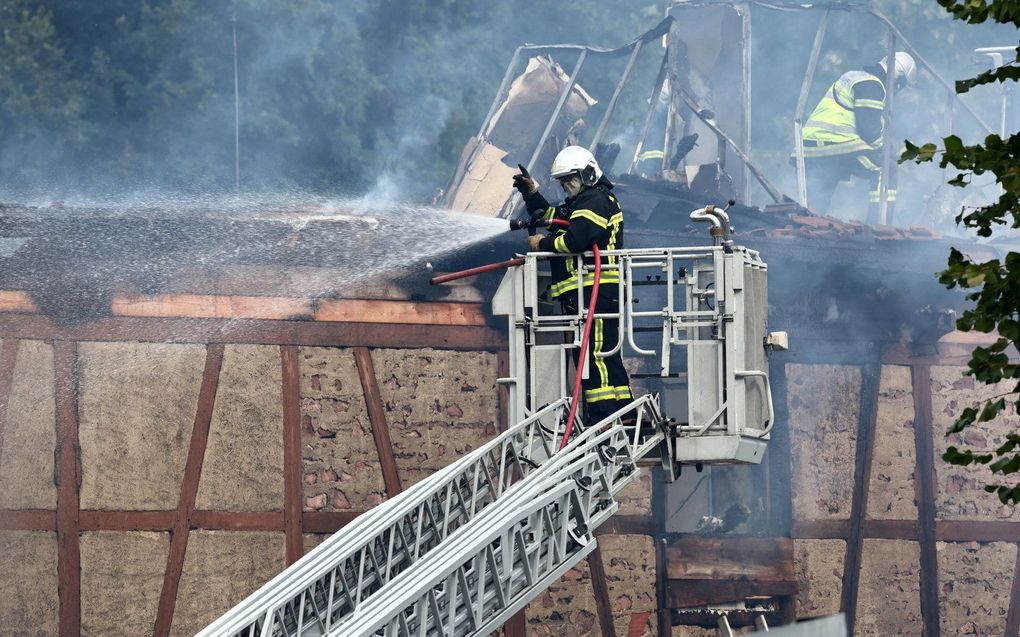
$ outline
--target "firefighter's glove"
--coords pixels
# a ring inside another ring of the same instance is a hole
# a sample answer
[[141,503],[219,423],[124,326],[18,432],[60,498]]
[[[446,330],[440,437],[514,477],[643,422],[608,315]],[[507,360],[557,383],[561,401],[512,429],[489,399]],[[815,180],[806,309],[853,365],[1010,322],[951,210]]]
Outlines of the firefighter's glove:
[[540,251],[540,243],[543,237],[543,235],[536,234],[528,236],[528,241],[529,251]]
[[513,175],[513,185],[522,195],[526,196],[537,192],[538,188],[537,182],[532,178],[526,168],[522,165],[518,163],[520,173]]

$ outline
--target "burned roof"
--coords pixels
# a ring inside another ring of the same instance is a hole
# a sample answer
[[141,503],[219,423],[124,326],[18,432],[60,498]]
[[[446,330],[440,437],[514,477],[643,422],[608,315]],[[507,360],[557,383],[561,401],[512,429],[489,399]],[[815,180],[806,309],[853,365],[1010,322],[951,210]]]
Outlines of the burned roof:
[[[151,295],[184,293],[322,299],[408,299],[414,301],[487,301],[500,277],[499,272],[471,279],[459,286],[428,286],[430,276],[507,259],[524,248],[524,236],[504,230],[507,222],[421,207],[366,207],[348,203],[237,207],[132,207],[0,206],[0,290],[26,291],[40,312],[64,322],[82,322],[108,315],[115,294]],[[736,243],[759,250],[770,265],[770,321],[779,329],[796,329],[802,338],[845,339],[851,335],[877,343],[903,339],[903,329],[949,331],[940,311],[962,308],[962,294],[944,289],[933,274],[943,267],[951,242],[925,230],[872,227],[814,215],[796,206],[761,209],[733,204],[730,213]],[[714,201],[687,189],[625,176],[616,188],[625,208],[626,247],[709,245],[707,229],[690,221],[689,211]],[[994,249],[967,242],[969,251]]]

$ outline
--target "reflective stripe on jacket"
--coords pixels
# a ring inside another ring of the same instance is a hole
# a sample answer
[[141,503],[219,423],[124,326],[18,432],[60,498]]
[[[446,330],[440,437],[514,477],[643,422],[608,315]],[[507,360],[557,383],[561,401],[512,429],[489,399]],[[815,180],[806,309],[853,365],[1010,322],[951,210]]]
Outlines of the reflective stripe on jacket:
[[[612,185],[604,179],[594,186],[586,188],[574,198],[566,200],[562,206],[544,208],[545,218],[569,219],[570,227],[565,229],[559,228],[551,235],[542,239],[540,250],[561,253],[579,253],[589,251],[594,243],[602,250],[617,250],[623,248],[623,215],[619,202],[610,191]],[[578,277],[575,258],[550,259],[553,281],[549,294],[554,298],[571,291],[577,291]],[[601,285],[619,283],[619,272],[615,269],[605,269],[605,265],[615,265],[618,260],[616,256],[603,256],[603,270],[599,280]],[[594,271],[589,271],[584,277],[584,287],[590,287],[594,281]],[[587,265],[594,265],[593,257],[589,256],[584,258]]]
[[[855,109],[866,108],[884,110],[885,88],[878,76],[864,71],[849,71],[841,76],[826,92],[803,127],[804,153],[805,157],[818,157],[842,155],[876,150],[881,147],[882,140],[881,136],[873,145],[866,142],[858,133]],[[877,82],[882,88],[882,99],[855,99],[854,95],[856,86],[861,82]]]

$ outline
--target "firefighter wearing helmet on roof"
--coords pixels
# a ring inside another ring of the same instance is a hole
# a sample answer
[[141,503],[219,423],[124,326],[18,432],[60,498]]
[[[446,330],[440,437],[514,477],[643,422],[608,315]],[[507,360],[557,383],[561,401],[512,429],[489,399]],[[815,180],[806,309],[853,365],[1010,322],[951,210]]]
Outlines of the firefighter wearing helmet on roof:
[[[563,204],[552,206],[539,191],[535,180],[524,170],[514,176],[514,187],[521,192],[529,214],[547,219],[564,219],[570,222],[568,228],[556,228],[550,235],[530,235],[528,242],[530,251],[573,253],[589,251],[594,243],[603,251],[623,249],[623,214],[618,200],[612,193],[613,185],[604,175],[592,153],[580,146],[568,146],[558,153],[552,164],[551,176],[558,181],[565,194]],[[593,424],[619,410],[632,400],[628,377],[619,351],[608,357],[597,356],[605,350],[614,348],[619,338],[619,319],[594,318],[588,351],[588,377],[582,381],[587,423]],[[553,281],[549,295],[559,300],[565,314],[578,314],[577,275],[573,259],[550,259]],[[603,269],[600,277],[596,313],[619,313],[618,287],[619,275],[617,271]],[[584,304],[589,305],[594,273],[584,277]],[[616,263],[616,256],[602,256],[603,266]],[[585,257],[588,264],[593,263],[593,257]]]
[[[868,180],[871,186],[870,203],[875,207],[878,203],[884,126],[883,115],[890,75],[894,77],[893,85],[897,91],[912,83],[916,74],[915,58],[904,52],[896,52],[893,71],[888,70],[888,62],[885,57],[876,65],[844,73],[827,90],[804,125],[802,134],[809,206],[819,213],[825,213],[829,209],[833,193],[839,181],[849,181],[853,175]],[[889,189],[889,201],[895,201],[895,190]]]

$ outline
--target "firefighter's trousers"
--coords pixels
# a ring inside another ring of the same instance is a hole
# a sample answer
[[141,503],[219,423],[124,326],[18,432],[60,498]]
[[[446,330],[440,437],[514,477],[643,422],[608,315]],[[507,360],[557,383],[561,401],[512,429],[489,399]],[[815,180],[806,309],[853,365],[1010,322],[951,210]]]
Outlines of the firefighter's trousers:
[[[582,379],[582,394],[585,407],[585,424],[594,424],[631,402],[632,396],[628,375],[623,363],[621,350],[607,357],[601,357],[597,354],[615,349],[620,337],[619,320],[615,318],[597,318],[593,320],[587,351],[588,378]],[[600,287],[596,313],[619,313],[618,289],[615,284]],[[577,292],[568,292],[561,297],[561,304],[565,314],[576,314]],[[586,308],[590,303],[591,288],[585,288],[584,300]],[[576,369],[579,355],[579,349],[572,349]]]

